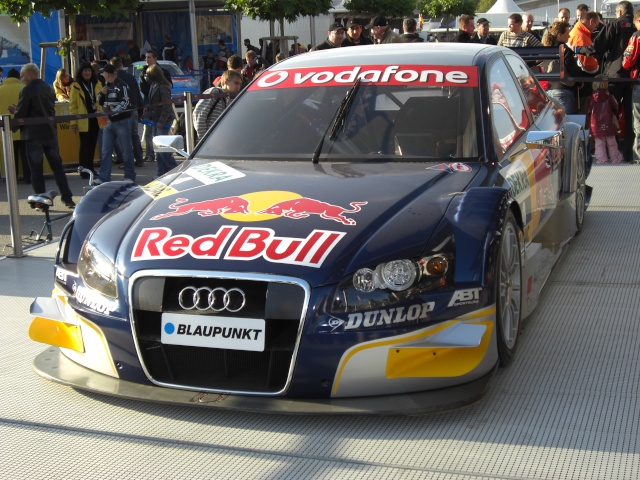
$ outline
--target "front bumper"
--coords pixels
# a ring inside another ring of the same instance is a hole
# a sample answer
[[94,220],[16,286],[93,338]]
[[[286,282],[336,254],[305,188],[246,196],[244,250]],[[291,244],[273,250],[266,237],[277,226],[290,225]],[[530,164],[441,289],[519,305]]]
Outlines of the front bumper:
[[473,381],[464,384],[432,391],[415,393],[351,398],[315,399],[297,399],[219,394],[175,389],[129,382],[95,372],[76,363],[64,356],[58,347],[49,347],[36,357],[33,364],[34,371],[43,378],[65,385],[92,392],[124,398],[178,405],[220,408],[239,411],[281,414],[347,414],[410,415],[436,413],[461,407],[472,403],[480,399],[486,391],[497,368],[497,364],[485,375]]

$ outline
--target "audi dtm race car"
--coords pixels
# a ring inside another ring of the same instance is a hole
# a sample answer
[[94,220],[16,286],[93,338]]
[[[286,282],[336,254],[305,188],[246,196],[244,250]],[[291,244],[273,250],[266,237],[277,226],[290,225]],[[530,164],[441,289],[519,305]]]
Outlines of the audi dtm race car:
[[[584,183],[590,167],[585,131],[550,101],[522,59],[512,51],[496,46],[422,43],[353,47],[298,55],[272,66],[246,88],[200,141],[192,155],[171,172],[145,186],[116,181],[97,186],[82,199],[61,238],[55,264],[55,284],[52,298],[37,298],[32,306],[31,339],[52,345],[35,359],[34,370],[45,378],[82,389],[131,398],[243,410],[288,413],[418,413],[462,405],[480,398],[497,367],[513,361],[523,320],[532,313],[551,269],[569,240],[581,230],[591,189]],[[156,137],[156,152],[181,148],[182,137]]]

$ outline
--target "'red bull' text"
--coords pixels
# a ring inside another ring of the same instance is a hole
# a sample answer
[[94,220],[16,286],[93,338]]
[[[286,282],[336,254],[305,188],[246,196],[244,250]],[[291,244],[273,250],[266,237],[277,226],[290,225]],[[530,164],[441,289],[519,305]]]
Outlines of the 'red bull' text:
[[163,259],[177,259],[187,255],[201,259],[217,259],[247,261],[261,259],[271,262],[314,267],[320,267],[328,255],[346,233],[323,230],[313,230],[306,238],[286,237],[278,237],[272,229],[245,227],[236,232],[237,226],[223,226],[215,233],[198,237],[182,234],[173,235],[170,229],[161,227],[143,229],[138,236],[132,254],[131,261]]

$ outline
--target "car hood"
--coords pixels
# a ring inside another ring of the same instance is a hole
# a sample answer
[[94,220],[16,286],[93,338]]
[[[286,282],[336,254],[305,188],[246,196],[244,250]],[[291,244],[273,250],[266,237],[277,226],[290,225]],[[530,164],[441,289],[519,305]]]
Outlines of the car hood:
[[142,188],[152,198],[107,219],[94,234],[109,236],[112,246],[114,231],[121,231],[118,252],[118,268],[126,277],[141,269],[178,269],[275,274],[302,278],[314,286],[336,282],[345,274],[363,266],[373,266],[384,260],[413,257],[423,254],[427,241],[441,220],[455,192],[463,192],[482,167],[478,164],[374,163],[319,164],[292,162],[215,162],[187,161],[178,170]]
[[174,84],[185,84],[188,82],[193,80],[195,78],[192,76],[173,76],[171,80]]

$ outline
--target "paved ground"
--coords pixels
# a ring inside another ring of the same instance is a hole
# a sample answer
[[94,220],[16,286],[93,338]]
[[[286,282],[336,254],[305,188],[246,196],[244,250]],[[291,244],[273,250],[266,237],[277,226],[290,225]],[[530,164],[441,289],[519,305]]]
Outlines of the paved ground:
[[2,384],[0,395],[0,479],[159,479],[227,478],[240,479],[467,479],[549,479],[638,480],[640,469],[640,255],[637,245],[640,228],[640,166],[595,166],[588,183],[595,187],[584,230],[571,244],[550,277],[539,306],[526,325],[514,364],[499,371],[485,397],[467,408],[441,414],[412,417],[356,417],[259,415],[138,402],[85,393],[47,381],[31,372],[32,359],[47,348],[28,339],[29,305],[34,297],[51,293],[54,244],[30,251],[25,258],[0,260],[0,309],[4,313],[0,349]]

